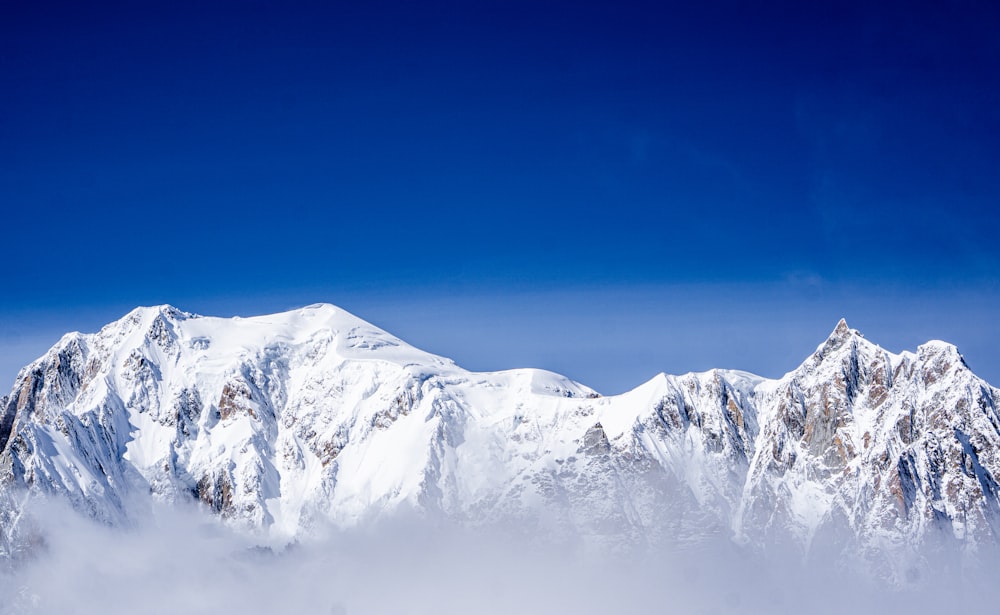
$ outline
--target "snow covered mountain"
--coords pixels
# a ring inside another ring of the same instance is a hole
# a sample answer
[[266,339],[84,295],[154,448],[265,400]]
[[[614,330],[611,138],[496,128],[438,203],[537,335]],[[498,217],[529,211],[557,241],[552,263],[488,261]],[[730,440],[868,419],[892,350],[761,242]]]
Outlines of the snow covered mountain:
[[234,525],[276,541],[289,540],[319,524],[354,525],[401,513],[440,514],[466,524],[503,523],[606,542],[687,541],[715,534],[757,541],[780,536],[806,546],[834,528],[847,528],[865,545],[917,544],[935,527],[969,546],[996,542],[1000,521],[1000,392],[974,375],[953,346],[934,341],[897,356],[869,342],[842,322],[800,367],[775,381],[725,369],[656,378],[624,394],[607,398],[558,374],[532,369],[486,373],[468,372],[448,360],[419,350],[333,305],[315,305],[281,314],[231,319],[195,316],[168,306],[139,308],[94,334],[71,333],[19,373],[10,396],[0,399],[0,482],[10,494],[19,488],[65,497],[78,509],[109,524],[125,522],[135,496],[149,493],[165,501],[198,500]]

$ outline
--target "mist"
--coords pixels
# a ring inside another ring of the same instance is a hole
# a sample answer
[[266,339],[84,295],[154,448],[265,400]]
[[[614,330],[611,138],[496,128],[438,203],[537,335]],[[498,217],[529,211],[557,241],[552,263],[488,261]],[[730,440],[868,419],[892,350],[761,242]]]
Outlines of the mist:
[[793,546],[751,550],[724,539],[693,544],[595,549],[587,539],[556,542],[511,527],[475,529],[423,518],[398,519],[351,530],[329,528],[293,544],[267,548],[195,507],[156,504],[128,528],[100,526],[58,502],[35,500],[29,506],[31,549],[0,573],[0,614],[130,613],[311,613],[338,615],[407,613],[415,615],[541,613],[595,614],[617,612],[686,613],[871,613],[892,612],[925,613],[995,605],[1000,592],[990,575],[1000,561],[994,551],[963,555],[954,547],[923,552],[906,563],[898,581],[861,559],[854,564],[836,553],[805,552]]

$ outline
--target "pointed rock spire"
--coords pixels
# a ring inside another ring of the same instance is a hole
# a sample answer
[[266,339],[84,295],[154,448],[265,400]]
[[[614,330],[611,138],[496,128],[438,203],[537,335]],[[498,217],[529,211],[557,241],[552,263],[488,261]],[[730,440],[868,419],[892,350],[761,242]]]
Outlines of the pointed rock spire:
[[831,337],[841,337],[845,336],[849,334],[850,330],[845,318],[841,318],[838,322],[836,326],[831,335]]
[[814,360],[821,361],[831,353],[839,349],[852,339],[863,337],[858,331],[849,327],[845,319],[841,318],[826,340],[818,346],[816,351],[813,356]]

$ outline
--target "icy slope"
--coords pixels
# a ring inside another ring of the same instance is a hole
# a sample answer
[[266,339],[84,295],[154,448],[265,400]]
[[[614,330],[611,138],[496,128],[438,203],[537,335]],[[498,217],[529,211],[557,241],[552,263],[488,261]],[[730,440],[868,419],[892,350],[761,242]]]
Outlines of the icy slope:
[[0,482],[69,498],[77,508],[112,524],[127,520],[131,499],[146,492],[168,501],[197,499],[232,523],[276,540],[286,540],[321,522],[347,526],[406,511],[443,515],[467,523],[505,523],[609,541],[694,540],[715,532],[755,539],[779,531],[807,544],[827,527],[844,525],[865,541],[919,540],[930,527],[944,527],[963,541],[993,540],[1000,512],[996,474],[1000,469],[996,390],[972,375],[954,348],[937,341],[897,356],[870,344],[843,322],[801,367],[775,382],[732,370],[658,377],[621,396],[606,397],[558,375],[534,369],[475,374],[418,349],[331,305],[317,305],[285,313],[244,319],[201,318],[166,306],[138,309],[93,335],[71,334],[20,373],[10,396],[0,401]]

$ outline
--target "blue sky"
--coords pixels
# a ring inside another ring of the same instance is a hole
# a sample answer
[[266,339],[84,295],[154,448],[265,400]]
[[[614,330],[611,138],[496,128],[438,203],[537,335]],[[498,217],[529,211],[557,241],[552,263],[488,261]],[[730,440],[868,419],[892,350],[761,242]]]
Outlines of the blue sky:
[[1000,13],[988,3],[969,0],[924,7],[917,3],[788,4],[495,2],[407,3],[122,3],[101,8],[44,2],[5,7],[0,29],[0,196],[4,214],[0,247],[0,377],[4,381],[68,329],[93,330],[138,304],[170,303],[197,313],[249,315],[319,301],[337,303],[416,344],[479,370],[531,365],[555,369],[607,392],[623,391],[658,372],[732,366],[774,376],[794,367],[842,317],[893,351],[936,337],[956,342],[976,372],[1000,384],[1000,348],[997,221],[1000,192]]

